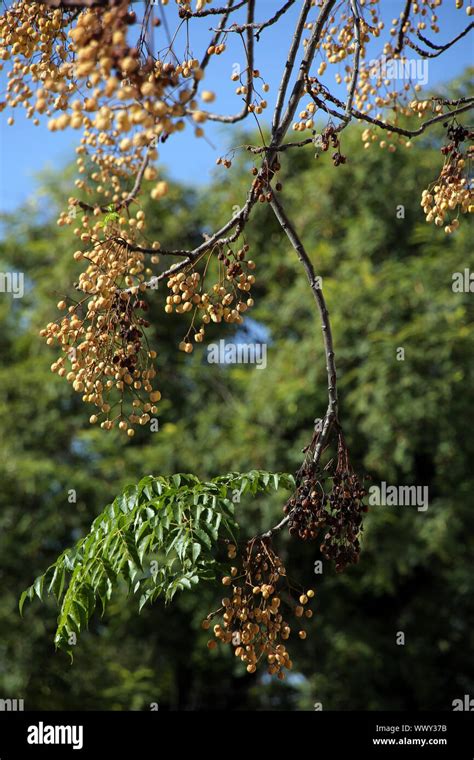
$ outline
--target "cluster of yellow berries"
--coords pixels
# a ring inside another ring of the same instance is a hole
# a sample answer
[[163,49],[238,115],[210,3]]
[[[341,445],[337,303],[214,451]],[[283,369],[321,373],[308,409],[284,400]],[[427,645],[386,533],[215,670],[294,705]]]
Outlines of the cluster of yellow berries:
[[[259,115],[267,108],[268,104],[265,98],[260,95],[256,89],[255,84],[253,88],[255,97],[248,107],[249,112]],[[241,80],[235,91],[236,94],[242,96],[247,96],[249,90],[248,85],[242,83],[242,72],[233,72],[230,79],[235,82]],[[264,93],[268,92],[270,88],[268,84],[264,82],[258,69],[256,69],[251,72],[253,79],[262,79],[262,89]]]
[[[447,221],[446,217],[452,212],[470,213],[474,212],[474,191],[469,183],[468,170],[474,154],[474,147],[472,143],[474,136],[474,132],[459,124],[454,119],[447,129],[448,142],[440,149],[445,158],[445,163],[437,180],[427,189],[422,192],[421,205],[425,213],[427,222],[433,222],[438,226],[444,226],[445,233],[450,234],[458,228],[459,224],[458,216]],[[464,146],[468,140],[470,145]]]
[[[42,113],[49,109],[63,109],[67,103],[74,86],[66,77],[69,65],[65,63],[67,55],[67,38],[65,30],[69,22],[61,9],[51,9],[47,12],[44,4],[36,2],[27,3],[21,0],[12,4],[0,17],[0,61],[11,63],[7,76],[8,80],[5,99],[0,105],[0,109],[13,108],[23,104],[28,118],[34,118],[35,112]],[[36,103],[32,103],[34,92],[33,87],[37,85],[40,87]],[[15,120],[9,116],[8,122],[11,126]],[[35,124],[39,123],[35,117]]]
[[[175,313],[200,313],[202,325],[198,328],[194,326],[195,319],[193,318],[190,330],[194,330],[194,341],[201,344],[205,335],[205,326],[211,322],[217,323],[224,322],[232,324],[242,324],[243,315],[254,303],[253,299],[243,295],[248,293],[255,282],[255,277],[252,273],[256,266],[254,261],[245,259],[250,247],[246,243],[235,253],[229,248],[226,252],[220,251],[217,257],[221,264],[221,276],[219,281],[213,285],[210,291],[204,291],[201,275],[197,271],[180,272],[171,276],[166,283],[172,294],[166,297],[165,313]],[[179,345],[180,350],[190,354],[193,350],[193,345],[187,336]]]
[[[321,75],[326,71],[327,64],[337,64],[354,54],[355,35],[353,18],[351,13],[341,12],[338,24],[334,16],[330,17],[320,46],[325,55],[325,60],[319,65],[318,74]],[[368,25],[361,17],[360,30],[360,39],[362,47],[362,53],[364,53],[364,46],[371,40],[371,35],[378,36],[380,32],[377,24]],[[377,11],[371,9],[375,16]]]
[[[74,287],[82,294],[78,301],[60,301],[59,308],[68,313],[41,331],[50,346],[59,343],[63,353],[52,365],[52,371],[67,378],[84,399],[99,409],[89,420],[107,430],[116,426],[132,437],[135,426],[147,424],[161,394],[153,386],[155,352],[149,350],[144,332],[148,324],[141,312],[147,308],[140,293],[146,289],[145,279],[153,274],[140,247],[146,248],[148,255],[160,248],[160,242],[147,240],[145,212],[134,205],[143,180],[151,184],[151,198],[158,201],[168,193],[168,183],[159,179],[152,163],[158,158],[157,143],[185,126],[185,117],[190,114],[199,135],[207,114],[200,110],[195,95],[203,73],[197,59],[188,57],[172,63],[148,55],[146,51],[128,42],[128,31],[138,20],[126,1],[79,9],[52,8],[41,3],[18,0],[0,17],[0,61],[9,62],[7,93],[0,110],[24,105],[28,117],[48,116],[50,130],[82,129],[82,137],[76,150],[78,175],[74,185],[89,202],[72,198],[58,219],[58,226],[70,226],[82,245],[73,258],[87,264]],[[201,312],[202,324],[194,329],[194,342],[203,342],[205,325],[211,321],[241,323],[243,314],[253,303],[249,292],[255,280],[253,261],[245,261],[246,247],[236,254],[230,251],[221,258],[220,279],[209,292],[203,291],[199,272],[189,271],[169,280],[170,291],[165,310],[185,313],[194,308]],[[213,102],[215,94],[206,90],[200,95],[203,103]],[[179,347],[189,353],[194,345],[186,338]],[[209,54],[222,54],[224,43],[209,49]],[[151,255],[150,264],[158,264],[159,255]]]
[[410,109],[417,114],[418,118],[422,118],[428,111],[433,115],[437,114],[442,113],[443,109],[442,104],[432,99],[428,99],[426,100],[414,100],[410,101],[409,106]]
[[[139,295],[143,289],[143,254],[132,251],[126,242],[116,238],[112,230],[107,240],[99,241],[87,252],[78,251],[73,255],[77,261],[88,260],[87,269],[80,276],[75,289],[84,293],[84,297],[68,306],[64,299],[57,304],[60,311],[67,311],[67,315],[54,322],[50,322],[41,333],[49,345],[60,344],[63,354],[51,365],[51,370],[72,383],[74,390],[83,394],[83,400],[96,406],[100,410],[89,419],[92,424],[101,420],[101,428],[108,430],[116,426],[132,438],[135,425],[145,425],[157,411],[156,404],[162,395],[151,385],[156,373],[152,365],[157,353],[148,349],[144,329],[150,325],[143,315],[149,307]],[[127,400],[132,408],[127,409]]]
[[458,228],[460,223],[457,217],[450,218],[453,213],[474,213],[474,191],[468,186],[465,174],[465,158],[458,158],[453,161],[445,164],[436,182],[429,188],[422,191],[421,205],[426,216],[426,222],[433,222],[437,226],[444,226],[445,233],[451,234]]
[[220,43],[220,44],[208,46],[207,53],[209,55],[220,55],[225,51],[226,47],[225,43]]
[[[195,88],[204,75],[197,59],[187,59],[177,64],[142,55],[142,51],[127,42],[128,29],[138,21],[126,0],[107,7],[83,8],[78,14],[77,9],[52,8],[41,3],[18,0],[0,18],[0,61],[10,61],[6,99],[0,103],[0,110],[24,105],[28,117],[39,123],[38,116],[44,114],[49,117],[48,128],[54,132],[69,127],[83,130],[78,167],[84,173],[84,159],[88,158],[97,165],[97,170],[91,177],[94,187],[82,178],[76,182],[77,187],[87,193],[111,198],[115,202],[127,193],[121,184],[136,175],[146,149],[156,145],[157,140],[185,127],[185,115],[189,109],[196,124],[206,120],[194,97]],[[144,180],[156,178],[156,170],[146,167]],[[153,161],[158,156],[156,151],[148,156]],[[198,137],[202,135],[202,129],[197,128]],[[159,190],[153,197],[161,197]],[[11,116],[7,122],[14,124]],[[112,98],[117,104],[110,105]]]
[[[432,32],[437,33],[440,31],[436,9],[442,5],[443,0],[417,0],[412,4],[411,14],[413,21],[406,21],[403,27],[403,33],[406,34],[418,31],[425,32],[428,26]],[[393,37],[398,36],[400,23],[403,11],[400,11],[400,18],[393,18],[391,23],[390,34]]]
[[[384,44],[380,58],[367,60],[368,46],[374,38],[379,38],[386,24],[380,19],[380,5],[378,0],[363,0],[360,4],[359,40],[357,42],[352,13],[343,11],[336,20],[336,15],[329,16],[319,50],[322,59],[317,64],[317,76],[322,77],[329,65],[345,63],[343,73],[336,71],[335,77],[338,84],[344,81],[348,90],[352,87],[353,73],[353,59],[356,43],[360,49],[357,80],[354,96],[354,108],[379,120],[399,125],[401,117],[411,115],[414,109],[421,117],[426,101],[408,103],[408,93],[421,91],[421,85],[413,81],[412,70],[402,52],[396,51],[396,44],[389,41]],[[435,9],[443,0],[421,0],[411,6],[412,19],[403,26],[403,35],[426,28],[428,18],[433,32],[439,31]],[[394,153],[399,144],[411,148],[411,141],[405,137],[389,131],[374,130],[364,130],[364,147],[368,148],[374,142]],[[307,105],[300,113],[299,118],[293,124],[293,130],[299,132],[314,129],[315,103]],[[392,20],[389,36],[398,38],[401,18]],[[393,66],[403,68],[403,74],[394,76],[389,69]],[[436,113],[442,112],[442,106],[438,103],[433,107]],[[307,23],[306,27],[311,30],[314,23]],[[432,103],[427,100],[426,107]]]
[[461,159],[456,163],[455,172],[448,176],[443,174],[443,169],[436,183],[431,189],[423,190],[420,203],[425,213],[427,222],[434,222],[437,227],[444,227],[444,231],[449,235],[459,227],[459,219],[454,218],[447,222],[446,217],[450,211],[454,211],[458,208],[464,214],[474,211],[472,191],[466,187],[466,179],[461,174],[465,162]]
[[317,108],[314,102],[309,102],[299,114],[299,120],[294,122],[291,128],[295,131],[313,130],[314,126],[314,115],[317,109]]
[[382,149],[387,149],[389,153],[394,153],[399,145],[408,149],[412,148],[412,141],[405,137],[389,130],[385,131],[382,135],[376,129],[370,128],[365,128],[362,133],[362,138],[365,150],[369,149],[374,142]]
[[[202,629],[208,630],[214,617],[219,616],[222,621],[213,626],[214,639],[208,640],[208,649],[214,649],[218,641],[233,646],[235,655],[246,665],[247,672],[255,673],[259,664],[264,663],[270,675],[277,675],[280,680],[285,677],[284,671],[293,667],[285,642],[290,638],[291,628],[283,613],[283,604],[299,620],[312,617],[313,613],[308,604],[315,592],[311,589],[299,595],[297,603],[293,600],[286,577],[286,570],[280,557],[276,555],[268,540],[257,538],[248,543],[242,559],[242,570],[231,566],[230,575],[222,577],[222,583],[232,592],[229,596],[222,599],[222,607],[202,621]],[[231,543],[228,548],[228,559],[236,558],[236,547]],[[306,631],[300,628],[298,635],[300,639],[306,639]]]
[[[431,101],[425,101],[408,103],[408,94],[413,91],[418,92],[422,89],[412,75],[412,64],[397,47],[403,15],[403,8],[398,19],[393,17],[389,31],[389,37],[394,38],[393,42],[389,40],[383,45],[380,58],[367,60],[368,46],[372,39],[380,37],[385,25],[380,16],[380,0],[360,0],[360,55],[357,80],[354,96],[354,106],[356,110],[397,125],[403,116],[408,116],[415,110],[419,117],[432,105]],[[355,50],[356,38],[352,13],[342,11],[337,19],[332,15],[328,20],[320,47],[322,58],[318,64],[317,73],[320,78],[326,71],[329,64],[339,64],[347,59],[343,74],[337,71],[335,77],[337,83],[345,82],[348,91],[352,84],[353,72],[352,58]],[[403,36],[430,28],[435,34],[440,31],[436,9],[442,4],[442,0],[419,0],[411,5],[409,17],[401,29]],[[381,148],[394,152],[399,144],[411,147],[411,142],[402,136],[391,133],[380,134],[374,130],[370,134],[370,139],[364,138],[364,144],[367,149],[373,142],[378,142]],[[300,119],[292,125],[295,132],[313,128],[313,117],[307,107],[300,115]],[[434,113],[442,113],[442,106],[436,103],[433,107]],[[470,5],[466,10],[469,15],[473,12]],[[314,24],[310,23],[306,27],[311,29]],[[392,68],[398,73],[393,75]],[[462,2],[455,7],[462,7]]]

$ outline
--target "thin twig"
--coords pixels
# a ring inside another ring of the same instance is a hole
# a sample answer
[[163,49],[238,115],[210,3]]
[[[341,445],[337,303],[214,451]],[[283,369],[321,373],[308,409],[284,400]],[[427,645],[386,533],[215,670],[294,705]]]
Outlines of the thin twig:
[[[456,102],[464,103],[454,110],[447,113],[440,114],[422,123],[418,129],[414,130],[410,130],[368,115],[355,109],[351,109],[351,115],[358,120],[367,122],[385,130],[409,137],[415,137],[421,134],[431,125],[471,109],[474,105],[474,97],[460,99]],[[345,123],[346,119],[345,113],[339,112],[331,108],[315,93],[313,89],[309,85],[308,93],[315,103],[321,108],[329,114],[339,119]],[[329,92],[326,88],[322,88],[322,93],[324,97],[334,103],[340,108],[345,108],[344,104]],[[445,105],[450,105],[453,101],[443,101]],[[322,87],[318,82],[318,88]]]
[[[256,23],[251,24],[247,23],[239,25],[235,24],[228,28],[224,28],[220,31],[227,33],[241,33],[250,28],[256,32],[255,37],[256,41],[259,41],[260,34],[265,29],[275,24],[287,11],[290,7],[294,4],[295,0],[288,0],[271,18],[264,22]],[[217,31],[216,29],[212,29],[212,31]]]
[[272,122],[272,129],[274,133],[277,128],[279,123],[288,85],[293,68],[307,16],[311,7],[311,0],[305,0],[299,16],[293,37],[289,53],[285,63],[285,67],[280,84],[277,96],[277,100]]
[[346,122],[349,123],[351,117],[353,102],[355,94],[356,86],[359,74],[361,43],[361,28],[360,17],[357,5],[357,0],[351,0],[351,6],[353,15],[355,40],[354,59],[352,76],[345,111]]
[[301,62],[298,76],[291,93],[285,114],[281,120],[273,135],[272,144],[279,144],[291,125],[294,115],[304,88],[304,79],[308,72],[312,62],[324,28],[330,13],[335,4],[336,0],[325,0],[313,29],[311,36],[306,47],[305,54]]
[[[192,12],[184,9],[180,12],[181,17],[186,19],[195,18],[200,18],[205,17],[211,15],[220,15],[224,14],[228,12],[228,7],[209,8],[205,10]],[[240,8],[247,4],[248,0],[243,0],[231,8],[231,12],[234,12]]]
[[[254,88],[253,83],[254,59],[254,35],[251,27],[253,22],[255,7],[255,0],[248,0],[247,24],[245,50],[247,62],[246,90],[244,104],[240,112],[234,115],[221,115],[206,111],[203,112],[208,120],[222,123],[233,124],[245,119],[249,113],[253,95]],[[193,111],[191,110],[187,112],[192,115]]]
[[417,35],[424,43],[433,49],[438,51],[433,53],[428,51],[424,51],[418,46],[410,40],[407,40],[407,44],[421,56],[424,58],[436,58],[469,33],[474,26],[474,22],[471,22],[463,31],[450,41],[443,45],[437,45],[432,43],[419,32]]

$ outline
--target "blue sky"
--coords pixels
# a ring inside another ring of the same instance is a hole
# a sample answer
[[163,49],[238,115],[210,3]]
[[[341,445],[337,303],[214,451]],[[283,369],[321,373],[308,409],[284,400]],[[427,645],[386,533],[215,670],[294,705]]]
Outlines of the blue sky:
[[[15,125],[9,128],[5,123],[11,112],[5,111],[1,114],[0,135],[0,154],[1,170],[0,205],[3,210],[12,210],[33,193],[36,185],[35,175],[46,166],[60,168],[74,157],[74,149],[79,139],[79,132],[72,130],[51,134],[47,128],[47,116],[37,128],[24,115],[23,108],[15,111]],[[209,123],[205,127],[207,140],[194,138],[190,128],[170,138],[160,149],[159,159],[173,178],[199,184],[208,182],[215,168],[215,158],[235,143],[234,127]],[[290,32],[301,6],[299,1],[278,24],[265,30],[256,48],[256,65],[270,86],[267,115],[271,118],[272,106],[289,42]],[[214,61],[207,70],[204,84],[205,88],[216,92],[217,98],[210,108],[219,113],[237,113],[242,103],[235,94],[235,84],[230,79],[233,65],[237,63],[245,69],[245,61],[236,35],[229,35],[226,54]],[[429,61],[428,88],[447,81],[460,74],[466,66],[473,63],[473,42],[470,34],[442,56]],[[442,31],[437,36],[427,32],[428,38],[441,42],[451,39],[465,27],[468,21],[465,11],[456,11],[453,0],[445,0],[438,14]],[[200,59],[211,34],[209,30],[215,22],[212,16],[201,19],[190,30],[191,53]],[[383,18],[389,25],[391,19],[397,17],[404,5],[404,0],[382,0]],[[260,21],[272,15],[277,5],[275,0],[257,0],[256,20]],[[155,30],[155,50],[165,46],[164,29]],[[334,70],[323,80],[337,93],[334,77],[337,67],[328,67]],[[177,54],[185,48],[185,27],[182,34],[176,39]],[[172,29],[171,17],[177,18],[171,4],[166,11]],[[1,84],[3,90],[5,79],[2,75]],[[234,19],[240,21],[236,13]]]

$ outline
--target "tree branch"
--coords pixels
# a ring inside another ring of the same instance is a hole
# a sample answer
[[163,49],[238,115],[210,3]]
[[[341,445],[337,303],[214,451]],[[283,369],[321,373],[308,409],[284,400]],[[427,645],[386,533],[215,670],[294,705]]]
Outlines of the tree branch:
[[436,58],[469,33],[474,26],[474,22],[471,22],[463,31],[450,41],[443,45],[439,45],[432,43],[419,32],[417,35],[423,42],[431,48],[437,51],[437,52],[432,53],[428,51],[424,51],[418,46],[410,40],[407,40],[407,44],[421,56],[424,58]]
[[315,273],[314,267],[294,226],[285,211],[279,199],[272,192],[271,208],[294,249],[305,271],[320,313],[326,362],[326,366],[328,386],[328,397],[329,401],[327,415],[331,415],[333,420],[337,420],[338,407],[337,386],[337,378],[332,333],[328,311],[322,289],[319,284],[319,280]]
[[278,126],[290,77],[293,69],[294,63],[296,57],[307,16],[311,7],[311,0],[305,0],[296,26],[291,45],[278,91],[277,99],[272,122],[272,130],[274,133]]
[[361,30],[360,17],[357,5],[357,0],[350,0],[353,15],[355,40],[354,59],[352,76],[345,111],[345,119],[348,124],[351,118],[353,102],[355,94],[356,86],[359,73],[361,45]]
[[287,108],[283,118],[274,132],[271,145],[279,144],[289,128],[294,116],[299,101],[303,92],[304,80],[308,72],[315,55],[316,49],[321,37],[324,26],[328,19],[330,12],[335,4],[336,0],[325,0],[313,29],[312,34],[306,48],[305,54],[301,62],[298,76],[289,99]]
[[[458,102],[462,105],[447,113],[440,114],[422,123],[418,129],[414,130],[410,130],[388,122],[370,116],[355,109],[351,109],[351,115],[358,120],[367,122],[385,130],[409,137],[414,137],[420,135],[431,125],[471,109],[474,105],[474,96],[470,98],[462,98],[457,101],[443,101],[444,104],[448,106]],[[307,79],[308,85],[308,93],[315,103],[330,115],[341,120],[345,125],[346,121],[346,115],[327,106],[325,102],[316,95],[309,79]],[[334,103],[340,108],[344,109],[345,105],[318,82],[317,83],[317,92],[323,94],[324,98]]]
[[[204,10],[195,12],[183,9],[180,12],[180,16],[185,19],[196,18],[200,18],[205,17],[211,15],[220,15],[224,14],[228,12],[228,7],[220,7],[216,8],[211,8]],[[232,7],[231,12],[234,12],[242,7],[247,4],[248,0],[242,0],[238,3]]]
[[[294,4],[295,0],[288,0],[271,18],[264,22],[250,24],[246,23],[241,25],[233,24],[231,27],[220,30],[225,33],[241,33],[249,28],[256,32],[255,37],[258,43],[261,32],[266,28],[276,23],[282,15],[284,15],[290,7]],[[216,29],[212,29],[212,31],[217,31]]]
[[[248,8],[246,30],[246,43],[245,47],[247,63],[246,91],[243,108],[238,114],[232,115],[221,115],[206,111],[203,112],[208,120],[223,123],[233,124],[245,119],[249,112],[249,108],[251,104],[253,93],[254,48],[254,36],[252,28],[255,8],[255,0],[248,0]],[[221,30],[217,33],[221,34],[223,30]],[[187,111],[192,115],[193,111]]]
[[[326,413],[322,421],[321,431],[318,435],[313,455],[313,463],[317,468],[322,453],[328,442],[332,428],[338,424],[338,410],[337,377],[332,333],[328,311],[323,293],[315,273],[314,267],[294,226],[287,215],[280,201],[273,195],[270,204],[279,223],[289,239],[304,269],[309,282],[320,313],[326,362],[326,366],[328,386],[328,405]],[[262,538],[270,538],[276,533],[280,531],[287,525],[290,516],[289,514],[276,525],[261,535]]]
[[406,0],[405,8],[402,15],[398,35],[397,44],[393,53],[398,54],[402,51],[405,39],[405,35],[408,30],[407,22],[408,22],[412,4],[412,0]]

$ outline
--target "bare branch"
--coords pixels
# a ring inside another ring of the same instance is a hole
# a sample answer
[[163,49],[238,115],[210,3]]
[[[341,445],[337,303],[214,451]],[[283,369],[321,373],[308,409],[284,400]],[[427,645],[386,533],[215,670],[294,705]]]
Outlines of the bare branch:
[[[204,111],[208,120],[223,123],[236,123],[245,119],[249,112],[249,108],[252,100],[253,92],[254,48],[254,35],[252,29],[255,7],[255,0],[248,0],[247,26],[246,33],[246,44],[245,44],[247,63],[246,90],[244,104],[242,109],[237,115],[221,115],[210,112]],[[193,111],[187,111],[192,115]]]
[[313,143],[313,138],[312,137],[304,139],[298,142],[294,142],[284,143],[280,145],[271,148],[267,146],[250,146],[252,145],[245,146],[246,150],[254,154],[268,153],[269,151],[276,152],[285,151],[285,150],[296,147],[302,147],[307,145]]
[[351,117],[353,102],[359,73],[361,44],[361,28],[360,17],[357,5],[357,0],[351,0],[351,6],[353,14],[354,24],[355,43],[353,69],[351,82],[349,87],[349,91],[345,111],[346,122],[349,123]]
[[[329,315],[324,296],[315,273],[313,265],[306,251],[302,242],[279,200],[273,195],[270,204],[278,221],[288,237],[305,271],[320,312],[326,361],[326,365],[328,384],[328,408],[322,421],[321,430],[317,435],[313,455],[313,464],[318,467],[321,456],[328,442],[332,430],[338,423],[337,378],[332,334]],[[262,538],[270,538],[276,533],[280,531],[288,524],[291,515],[287,515],[276,525],[261,535]]]
[[296,26],[291,45],[280,84],[274,113],[272,123],[272,130],[275,131],[278,126],[290,77],[293,69],[294,63],[296,57],[307,16],[311,7],[311,0],[305,0]]
[[[192,12],[192,11],[181,9],[180,16],[185,19],[194,18],[200,18],[205,17],[211,15],[220,15],[224,14],[228,12],[228,7],[219,7],[217,8],[210,8],[205,10]],[[240,0],[242,1],[232,7],[231,12],[235,12],[237,10],[247,4],[248,0]]]
[[[264,22],[250,24],[246,23],[241,25],[233,24],[231,27],[220,30],[226,33],[241,33],[250,28],[256,32],[255,37],[256,41],[259,41],[260,35],[264,29],[269,27],[277,22],[281,16],[285,14],[290,7],[294,4],[295,0],[287,0],[287,2],[277,11],[273,17]],[[213,31],[217,31],[214,28]]]
[[406,0],[405,6],[404,10],[402,14],[400,25],[398,33],[397,44],[394,51],[395,54],[399,54],[403,48],[405,39],[405,35],[408,30],[408,22],[412,4],[412,0]]
[[[385,130],[409,137],[414,137],[420,135],[431,125],[439,122],[463,112],[470,110],[474,105],[474,96],[470,98],[463,98],[458,101],[443,101],[445,105],[450,105],[454,103],[463,103],[459,107],[447,113],[440,114],[422,123],[418,129],[414,130],[410,130],[388,122],[370,116],[355,109],[351,109],[351,115],[358,120],[366,122]],[[323,99],[319,97],[315,93],[308,78],[307,79],[308,84],[307,89],[310,96],[317,105],[329,114],[339,119],[345,124],[346,122],[346,115],[327,106]],[[321,83],[317,82],[317,91],[323,94],[324,98],[334,103],[340,108],[344,109],[345,107],[343,103],[329,92]]]
[[471,22],[463,31],[450,41],[442,46],[431,42],[419,32],[417,34],[418,38],[431,48],[437,51],[433,53],[428,51],[424,51],[418,46],[410,40],[407,40],[407,44],[421,56],[424,58],[436,58],[469,33],[474,26],[474,22]]
[[136,197],[140,191],[145,172],[150,160],[151,154],[154,150],[154,146],[150,146],[146,151],[136,177],[134,185],[132,189],[125,199],[118,204],[117,208],[124,207],[128,207],[130,204]]
[[278,126],[274,131],[272,144],[279,144],[289,128],[294,116],[298,103],[303,91],[305,77],[308,72],[314,57],[317,46],[320,41],[323,29],[326,23],[330,13],[335,4],[336,0],[325,0],[313,29],[312,33],[306,48],[305,54],[300,65],[299,73],[290,96],[285,114]]
[[332,332],[326,302],[312,263],[293,225],[276,195],[273,192],[270,204],[280,225],[288,237],[305,271],[320,313],[326,359],[326,365],[328,385],[328,397],[329,401],[328,412],[336,421],[338,408],[337,387],[337,380]]

